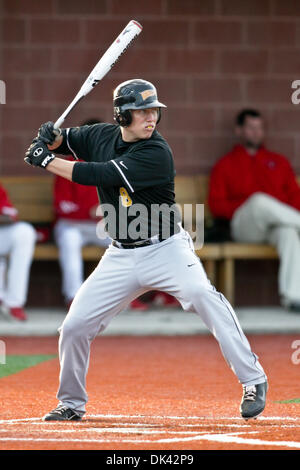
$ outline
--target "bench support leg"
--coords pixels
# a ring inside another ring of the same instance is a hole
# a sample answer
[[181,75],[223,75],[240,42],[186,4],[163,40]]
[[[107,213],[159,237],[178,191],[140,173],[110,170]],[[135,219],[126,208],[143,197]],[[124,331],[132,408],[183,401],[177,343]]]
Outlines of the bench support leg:
[[230,258],[227,258],[221,261],[220,270],[220,289],[230,303],[234,306],[235,294],[235,288],[234,284],[235,272],[234,259]]
[[203,261],[205,271],[206,271],[207,276],[211,283],[215,286],[217,280],[216,277],[216,264],[215,260],[211,259]]

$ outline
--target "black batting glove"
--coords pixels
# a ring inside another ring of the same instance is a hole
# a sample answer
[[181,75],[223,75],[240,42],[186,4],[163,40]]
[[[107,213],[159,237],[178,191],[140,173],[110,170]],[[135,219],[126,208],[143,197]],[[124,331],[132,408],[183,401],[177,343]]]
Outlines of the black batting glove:
[[50,121],[46,122],[47,123],[42,124],[40,128],[39,129],[37,138],[41,140],[45,143],[49,145],[53,144],[56,138],[56,137],[61,135],[61,129],[54,129],[54,122]]
[[55,156],[48,148],[46,144],[42,141],[38,139],[34,139],[32,142],[25,155],[24,161],[30,165],[43,168],[45,169],[50,162],[54,160]]

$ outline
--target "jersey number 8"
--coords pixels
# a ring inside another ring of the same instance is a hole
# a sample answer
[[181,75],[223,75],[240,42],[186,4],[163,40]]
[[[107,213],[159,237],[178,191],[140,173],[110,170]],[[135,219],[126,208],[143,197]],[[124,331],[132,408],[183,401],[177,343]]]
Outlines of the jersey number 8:
[[130,207],[132,204],[132,200],[129,195],[127,191],[124,187],[122,187],[120,188],[120,192],[121,202],[123,207]]

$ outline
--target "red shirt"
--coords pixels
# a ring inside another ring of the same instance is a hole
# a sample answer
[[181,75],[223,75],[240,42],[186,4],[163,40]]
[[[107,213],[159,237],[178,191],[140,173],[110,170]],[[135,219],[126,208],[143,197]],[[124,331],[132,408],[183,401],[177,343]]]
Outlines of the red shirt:
[[227,219],[231,219],[236,209],[245,202],[247,198],[256,192],[262,192],[268,194],[293,207],[300,210],[300,188],[297,182],[296,177],[288,160],[283,156],[270,151],[261,146],[255,155],[250,155],[242,145],[236,145],[231,152],[222,157],[214,166],[211,174],[208,201],[211,212],[216,217],[222,217]]
[[0,215],[5,215],[11,217],[9,218],[15,221],[18,217],[18,213],[17,209],[13,206],[4,188],[0,185]]
[[[56,217],[56,219],[63,218],[74,220],[94,220],[92,221],[100,220],[101,217],[97,216],[97,218],[91,215],[91,209],[99,205],[99,200],[95,186],[87,186],[78,184],[56,175],[54,182],[54,206]],[[73,157],[69,160],[73,161]]]

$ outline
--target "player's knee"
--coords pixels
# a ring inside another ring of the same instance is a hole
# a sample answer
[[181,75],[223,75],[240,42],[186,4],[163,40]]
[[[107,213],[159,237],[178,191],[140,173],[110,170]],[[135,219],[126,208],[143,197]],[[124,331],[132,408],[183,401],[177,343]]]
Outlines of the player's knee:
[[205,295],[207,288],[203,285],[199,283],[196,282],[196,283],[185,285],[182,290],[183,299],[191,301],[192,303],[196,302],[198,303],[201,298]]
[[270,202],[270,201],[274,201],[273,197],[267,194],[260,192],[256,192],[251,196],[247,202],[255,211],[262,211],[268,209]]
[[280,226],[276,228],[276,230],[280,236],[290,243],[293,242],[299,243],[299,236],[298,231],[295,227],[289,226]]
[[23,246],[28,245],[34,244],[37,238],[37,235],[35,230],[31,224],[24,222],[20,222],[15,225],[12,236],[14,241],[17,242],[22,242]]
[[66,229],[62,231],[59,235],[56,240],[57,244],[63,249],[67,249],[66,250],[75,248],[81,246],[81,235],[78,229],[73,228],[71,229]]
[[78,340],[88,335],[87,331],[86,333],[85,323],[82,319],[78,318],[78,319],[71,318],[73,319],[66,319],[59,330],[61,336],[64,340],[68,340],[68,339],[73,342]]

